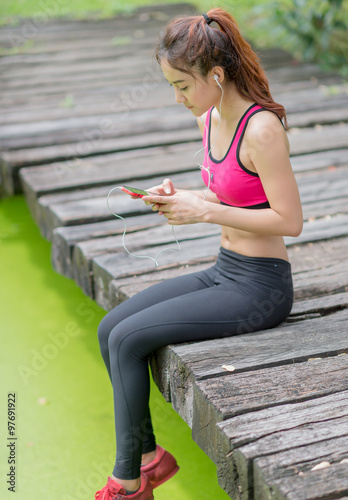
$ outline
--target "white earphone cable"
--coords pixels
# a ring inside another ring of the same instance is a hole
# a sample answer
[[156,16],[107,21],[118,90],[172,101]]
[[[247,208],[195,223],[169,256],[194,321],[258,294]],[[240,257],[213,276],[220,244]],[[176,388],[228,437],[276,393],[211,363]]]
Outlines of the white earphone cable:
[[[218,125],[213,143],[210,148],[207,154],[207,159],[208,165],[206,167],[201,164],[197,163],[200,169],[205,170],[208,174],[208,184],[207,189],[203,198],[205,200],[209,191],[211,183],[211,178],[209,162],[209,156],[212,150],[216,143],[221,122],[222,103],[224,95],[224,91],[217,78],[215,78],[215,74],[214,78],[217,84],[220,88],[222,93],[219,108],[219,120]],[[209,132],[208,128],[206,124],[200,116],[199,118],[205,127],[206,133],[206,142],[204,146],[194,154],[194,159],[202,150],[203,152],[208,145],[209,137]]]
[[127,253],[131,256],[136,257],[134,258],[148,259],[153,261],[157,268],[159,265],[158,258],[163,252],[168,251],[180,251],[180,244],[175,234],[174,227],[172,224],[172,231],[174,239],[177,245],[177,248],[165,248],[158,252],[154,258],[150,256],[144,255],[137,255],[129,251],[125,243],[125,237],[127,230],[127,226],[125,218],[120,215],[115,213],[110,207],[109,200],[111,193],[117,189],[121,189],[121,185],[116,187],[112,188],[109,192],[107,196],[107,201],[106,201],[108,209],[110,213],[124,222],[124,229],[122,237],[122,244]]

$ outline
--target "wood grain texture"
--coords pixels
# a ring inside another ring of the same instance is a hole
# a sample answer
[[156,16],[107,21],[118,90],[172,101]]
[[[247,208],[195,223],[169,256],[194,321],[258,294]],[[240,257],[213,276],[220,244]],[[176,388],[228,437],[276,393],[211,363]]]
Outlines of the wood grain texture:
[[[1,28],[0,45],[6,52],[15,43],[13,53],[0,58],[0,108],[4,111],[0,129],[0,193],[12,194],[23,191],[29,208],[43,236],[52,242],[52,264],[57,271],[72,279],[106,311],[154,283],[209,267],[215,261],[221,244],[217,228],[203,225],[175,228],[182,249],[177,253],[171,228],[140,201],[115,191],[110,200],[113,211],[127,219],[126,245],[132,253],[154,257],[169,245],[173,250],[160,254],[157,267],[153,261],[131,257],[124,251],[122,239],[124,224],[110,213],[105,201],[111,188],[126,183],[144,189],[161,183],[168,176],[181,189],[203,189],[199,170],[201,138],[193,116],[175,104],[174,95],[151,57],[158,31],[178,12],[194,13],[193,6],[145,6],[129,17],[97,21],[49,21],[33,35],[31,47],[21,47],[21,25]],[[326,73],[314,64],[300,64],[280,48],[260,52],[274,99],[286,106],[290,127],[291,161],[298,183],[303,206],[304,228],[299,238],[285,238],[293,273],[295,301],[289,318],[275,329],[208,341],[169,346],[152,353],[150,361],[154,379],[165,398],[191,427],[193,438],[216,464],[220,486],[235,500],[316,500],[347,499],[348,417],[348,331],[348,99],[346,83],[338,75]],[[311,470],[325,460],[331,465],[325,469]]]
[[[348,436],[347,415],[347,390],[328,396],[289,405],[283,405],[239,416],[218,424],[219,438],[224,445],[218,448],[221,452],[218,462],[218,475],[223,478],[229,475],[229,471],[234,470],[234,481],[229,486],[229,494],[235,498],[248,499],[257,498],[257,493],[254,489],[253,463],[257,464],[258,469],[262,466],[262,461],[256,462],[259,458],[276,456],[281,452],[283,457],[290,453],[301,461],[301,455],[309,447],[319,447],[324,455],[326,441],[339,439]],[[268,494],[266,486],[260,493],[263,497]],[[341,489],[341,480],[338,476],[336,488]],[[259,469],[255,476],[260,477]],[[285,496],[275,498],[289,498]],[[307,453],[312,453],[310,448]],[[312,455],[314,461],[316,457]]]

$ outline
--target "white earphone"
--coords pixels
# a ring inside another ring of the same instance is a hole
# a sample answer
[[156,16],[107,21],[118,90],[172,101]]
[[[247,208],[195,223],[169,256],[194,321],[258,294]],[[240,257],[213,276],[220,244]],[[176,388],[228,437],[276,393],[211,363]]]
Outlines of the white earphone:
[[219,83],[219,79],[218,75],[214,74],[214,77],[213,77],[217,84],[220,88],[222,91],[223,93],[223,90],[221,84]]

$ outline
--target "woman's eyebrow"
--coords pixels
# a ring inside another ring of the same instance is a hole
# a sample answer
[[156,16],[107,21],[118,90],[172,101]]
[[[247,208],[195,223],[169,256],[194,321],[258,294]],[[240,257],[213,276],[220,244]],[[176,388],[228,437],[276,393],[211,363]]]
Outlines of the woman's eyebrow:
[[[173,84],[177,84],[180,83],[185,82],[185,80],[177,80],[173,82]],[[169,82],[167,83],[170,83],[168,79],[165,79]]]

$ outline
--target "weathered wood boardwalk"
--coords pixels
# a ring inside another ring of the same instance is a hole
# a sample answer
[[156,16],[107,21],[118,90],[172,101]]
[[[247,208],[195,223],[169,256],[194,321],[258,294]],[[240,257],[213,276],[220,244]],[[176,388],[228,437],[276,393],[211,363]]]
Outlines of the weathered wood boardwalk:
[[[285,105],[289,115],[292,162],[300,189],[305,220],[303,233],[298,239],[286,238],[293,269],[296,301],[289,319],[276,329],[229,338],[167,347],[156,352],[151,361],[154,378],[163,394],[192,429],[193,438],[216,464],[220,486],[235,500],[319,500],[348,498],[348,287],[348,87],[338,76],[324,73],[315,65],[299,64],[281,50],[268,50],[260,54],[275,98]],[[52,264],[57,271],[76,281],[84,292],[107,310],[154,282],[210,266],[219,251],[219,228],[200,225],[176,228],[182,251],[161,254],[157,268],[148,260],[136,260],[125,253],[122,244],[123,223],[110,215],[105,200],[110,189],[125,182],[144,189],[170,176],[179,188],[200,188],[202,184],[194,154],[200,147],[200,136],[192,116],[177,105],[152,58],[156,35],[166,21],[178,13],[193,11],[191,6],[142,8],[131,17],[100,21],[53,21],[40,26],[29,35],[22,25],[0,29],[0,46],[9,54],[0,58],[0,112],[1,192],[8,195],[24,191],[29,208],[44,237],[52,242]],[[112,210],[127,218],[126,244],[133,252],[155,256],[166,244],[175,247],[170,227],[142,203],[120,192],[111,197]],[[12,45],[28,42],[23,48]]]

